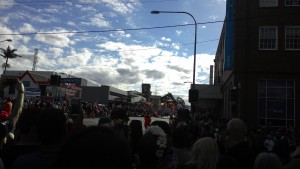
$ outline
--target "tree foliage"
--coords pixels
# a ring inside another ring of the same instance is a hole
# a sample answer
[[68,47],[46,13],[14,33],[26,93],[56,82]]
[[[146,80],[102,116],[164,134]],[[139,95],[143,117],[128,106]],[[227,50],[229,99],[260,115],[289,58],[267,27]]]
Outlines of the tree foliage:
[[16,50],[18,49],[11,49],[9,45],[7,48],[8,49],[4,49],[0,48],[1,51],[0,56],[1,56],[7,60],[5,61],[7,62],[3,63],[2,67],[4,67],[4,71],[3,73],[5,76],[6,70],[6,68],[9,67],[8,60],[8,59],[12,59],[18,57],[22,57],[14,52],[18,51]]

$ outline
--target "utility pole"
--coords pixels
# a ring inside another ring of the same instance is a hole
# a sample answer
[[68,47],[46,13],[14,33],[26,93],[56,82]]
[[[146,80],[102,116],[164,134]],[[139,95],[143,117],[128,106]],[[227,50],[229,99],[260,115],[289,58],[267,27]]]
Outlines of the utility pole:
[[32,71],[36,71],[36,68],[38,60],[38,49],[35,49],[34,54],[33,64]]

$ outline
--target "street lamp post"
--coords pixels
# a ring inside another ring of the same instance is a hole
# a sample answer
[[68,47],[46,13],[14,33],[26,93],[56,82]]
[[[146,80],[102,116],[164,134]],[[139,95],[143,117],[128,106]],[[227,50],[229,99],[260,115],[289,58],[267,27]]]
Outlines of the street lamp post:
[[12,40],[10,39],[6,39],[1,41],[0,40],[0,44],[2,42],[8,41],[6,42],[12,42]]
[[151,11],[151,14],[169,13],[179,13],[186,14],[192,17],[194,21],[195,28],[194,39],[194,56],[193,71],[193,78],[192,89],[195,89],[195,79],[196,63],[196,55],[197,39],[197,23],[193,15],[187,12],[177,11],[159,11],[153,10],[155,11]]
[[[191,87],[192,90],[189,91],[189,98],[191,94],[195,96],[197,96],[197,101],[198,99],[198,91],[199,90],[195,89],[195,81],[196,65],[196,54],[197,38],[197,23],[193,15],[187,12],[177,11],[159,11],[153,10],[155,11],[151,11],[151,14],[169,13],[173,13],[186,14],[192,17],[194,21],[195,28],[194,39],[194,54],[193,71],[193,81]],[[195,106],[194,102],[196,101],[191,101],[192,114],[193,113],[195,113]]]

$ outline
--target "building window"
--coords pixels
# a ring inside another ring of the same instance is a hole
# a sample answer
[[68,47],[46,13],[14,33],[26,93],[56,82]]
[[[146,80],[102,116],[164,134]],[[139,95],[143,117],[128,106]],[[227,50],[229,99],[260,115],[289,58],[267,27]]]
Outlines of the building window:
[[300,0],[285,0],[285,6],[300,6]]
[[278,0],[259,0],[259,7],[277,7],[278,5]]
[[258,119],[259,125],[265,126],[270,125],[280,127],[287,127],[291,126],[294,127],[295,125],[295,84],[294,80],[259,80],[258,85]]
[[300,50],[300,26],[290,26],[285,28],[285,42],[287,43],[285,43],[287,51],[288,50]]
[[30,81],[24,81],[22,82],[24,86],[25,87],[30,87]]
[[15,94],[15,86],[9,86],[9,89],[8,94]]
[[259,30],[259,49],[262,50],[277,50],[277,44],[278,38],[277,27],[273,27],[275,26],[271,27],[260,27]]

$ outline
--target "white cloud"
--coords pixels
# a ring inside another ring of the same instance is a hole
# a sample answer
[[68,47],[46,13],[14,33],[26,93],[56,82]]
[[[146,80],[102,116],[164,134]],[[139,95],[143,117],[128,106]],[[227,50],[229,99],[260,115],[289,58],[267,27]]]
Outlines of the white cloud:
[[106,21],[103,15],[103,14],[100,13],[93,16],[95,17],[91,18],[90,17],[90,22],[81,22],[81,24],[86,25],[88,25],[100,27],[109,27],[110,25],[109,21]]
[[38,56],[38,65],[37,63],[38,70],[42,70],[40,69],[47,70],[57,70],[57,67],[58,65],[55,59],[52,57],[50,56],[54,56],[50,53],[51,54],[47,53],[43,52],[45,51],[39,51]]
[[176,30],[176,35],[179,36],[181,35],[182,31]]
[[24,41],[22,42],[26,44],[32,39],[30,37],[23,36],[22,41]]
[[63,52],[64,53],[63,49],[55,47],[50,47],[48,50],[48,52],[53,53],[53,57],[56,58],[62,56]]
[[85,48],[78,52],[76,50],[72,49],[69,54],[68,53],[66,57],[61,57],[57,59],[57,63],[60,65],[71,68],[71,67],[78,66],[85,66],[91,57],[92,55],[93,54],[89,51],[90,50]]
[[0,21],[4,23],[8,23],[9,19],[11,18],[7,16],[6,17],[2,16],[4,17],[0,17]]
[[13,0],[5,0],[1,1],[0,9],[8,9],[14,6],[15,5],[15,1]]
[[22,24],[24,25],[18,30],[22,33],[31,33],[36,31],[31,24],[27,23]]
[[208,19],[215,20],[219,18],[219,16],[212,15],[208,17],[210,18]]
[[102,2],[113,10],[119,13],[124,14],[130,13],[136,8],[141,5],[139,2],[139,0],[132,0],[129,2],[124,1],[120,0],[102,0]]
[[110,34],[110,37],[115,38],[119,38],[117,39],[124,38],[130,38],[131,36],[131,34],[126,34],[125,31],[121,30],[120,30],[118,31],[117,31],[113,33]]
[[55,7],[57,6],[52,6],[47,8],[46,7],[45,12],[50,13],[58,13],[61,11],[57,8]]
[[56,34],[54,33],[65,32],[67,31],[63,30],[59,30],[61,31],[56,30],[52,30],[53,34],[37,34],[34,39],[40,42],[44,42],[43,43],[59,47],[68,47],[69,45],[73,45],[75,42],[70,39],[69,37],[73,36],[73,34],[66,33]]
[[171,47],[177,50],[181,49],[180,48],[180,44],[174,43],[172,43]]
[[[0,22],[0,34],[11,34],[14,32],[6,26],[1,24]],[[8,39],[12,39],[14,42],[14,37],[10,35],[1,35],[1,40]],[[10,42],[4,42],[0,43],[0,48],[6,48],[7,46]]]
[[89,12],[93,11],[97,11],[94,7],[90,6],[82,6],[81,5],[80,10]]
[[84,3],[92,3],[104,5],[117,12],[123,14],[131,13],[132,11],[141,5],[139,1],[140,0],[132,0],[128,2],[120,0],[79,0],[79,2]]
[[129,16],[127,17],[126,18],[126,24],[130,26],[132,28],[137,28],[139,27],[135,24],[134,19],[135,21],[134,16]]
[[226,3],[226,0],[218,0],[216,1],[220,4],[222,4]]
[[71,6],[73,5],[71,2],[67,1],[66,0],[65,4]]
[[72,21],[68,21],[67,24],[68,25],[72,26],[76,26],[76,23]]
[[170,38],[162,37],[161,39],[162,41],[166,41],[170,42],[172,40]]

